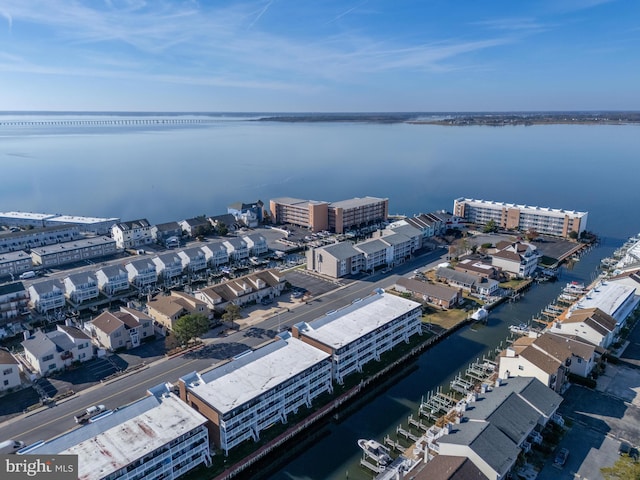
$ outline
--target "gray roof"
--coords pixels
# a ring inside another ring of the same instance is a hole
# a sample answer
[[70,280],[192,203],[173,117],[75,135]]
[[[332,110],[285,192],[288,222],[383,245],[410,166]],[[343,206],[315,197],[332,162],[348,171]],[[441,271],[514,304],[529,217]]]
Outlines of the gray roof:
[[72,350],[75,346],[72,340],[62,331],[56,330],[57,331],[50,332],[46,334],[49,339],[56,345],[58,351],[62,352]]
[[143,258],[145,259],[139,259],[130,261],[129,264],[131,265],[138,271],[150,269],[154,268],[155,270],[156,266],[150,259],[147,258]]
[[161,254],[156,256],[156,258],[160,260],[165,265],[173,263],[181,263],[181,260],[177,253],[173,252],[172,252]]
[[457,296],[459,292],[459,288],[450,287],[440,284],[434,284],[413,279],[409,279],[404,277],[399,277],[396,281],[396,285],[403,287],[411,292],[418,294],[449,301],[453,298]]
[[95,275],[91,272],[80,272],[78,273],[72,273],[67,276],[72,282],[75,285],[87,282],[92,282],[96,283],[97,281]]
[[390,246],[379,239],[374,239],[368,241],[357,244],[356,248],[366,254],[370,254],[378,252],[386,249]]
[[412,241],[411,238],[401,233],[391,233],[393,234],[388,234],[381,237],[381,240],[391,245],[397,245]]
[[235,248],[246,248],[247,246],[246,242],[240,238],[236,237],[226,237],[224,242],[227,242]]
[[181,230],[181,226],[177,222],[173,221],[174,222],[169,222],[160,224],[156,224],[155,227],[158,231],[163,232],[175,230]]
[[341,260],[347,259],[362,254],[349,242],[342,242],[338,243],[319,248],[316,250],[319,252],[325,252],[336,259]]
[[389,199],[383,198],[372,197],[366,196],[368,197],[358,198],[358,197],[330,203],[330,206],[334,208],[342,208],[346,209],[355,208],[381,202],[388,200]]
[[[563,399],[560,395],[545,386],[543,383],[536,379],[532,379],[523,389],[520,394],[524,399],[536,407],[544,416],[548,418],[556,411]],[[509,379],[510,381],[514,379]]]
[[97,271],[102,271],[106,276],[110,278],[113,277],[117,275],[125,274],[126,276],[126,270],[123,266],[117,265],[107,265],[101,268]]
[[447,279],[447,280],[462,284],[467,284],[472,285],[478,281],[479,281],[479,277],[475,275],[469,274],[444,267],[439,267],[436,272],[436,276]]
[[26,339],[21,343],[25,350],[27,350],[32,353],[35,357],[40,358],[44,355],[53,350],[57,350],[56,345],[46,334],[39,330],[33,334],[30,338]]
[[31,286],[38,294],[42,294],[51,292],[52,290],[57,289],[61,292],[63,292],[64,288],[61,282],[57,279],[50,279],[42,281],[32,284]]
[[494,411],[487,419],[489,422],[497,427],[517,444],[518,444],[534,429],[540,418],[540,414],[520,397],[516,394],[511,394],[502,404],[499,408]]
[[421,231],[413,226],[409,225],[398,225],[389,229],[396,233],[402,234],[410,238],[417,237],[422,235]]
[[139,228],[146,228],[150,226],[150,223],[145,219],[139,219],[135,220],[117,223],[116,225],[119,229],[123,231],[128,230]]
[[70,336],[77,339],[88,340],[90,340],[90,337],[81,330],[79,328],[71,326],[63,325],[58,325],[58,328]]
[[3,348],[0,348],[0,365],[19,364],[19,363],[13,355],[8,351]]

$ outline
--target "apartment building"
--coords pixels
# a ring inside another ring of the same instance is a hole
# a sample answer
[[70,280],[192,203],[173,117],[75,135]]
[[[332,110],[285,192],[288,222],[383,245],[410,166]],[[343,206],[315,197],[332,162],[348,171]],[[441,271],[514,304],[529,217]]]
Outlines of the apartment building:
[[70,302],[75,305],[98,298],[99,294],[98,280],[94,274],[85,272],[81,272],[68,275],[64,280],[66,295]]
[[30,255],[24,251],[16,251],[14,252],[0,253],[0,276],[13,276],[14,279],[22,273],[33,269],[33,261],[31,255]]
[[60,225],[56,226],[36,228],[11,232],[4,232],[0,233],[0,253],[11,252],[22,250],[28,250],[33,248],[78,240],[83,238],[77,226],[67,225]]
[[113,255],[117,253],[116,242],[112,239],[105,236],[98,237],[86,238],[73,241],[44,247],[32,248],[31,253],[33,264],[47,268],[87,260]]
[[544,207],[532,206],[465,198],[459,198],[454,201],[454,214],[465,219],[465,221],[472,224],[485,225],[492,220],[498,228],[524,231],[533,230],[541,234],[557,236],[567,238],[572,231],[579,235],[586,229],[588,216],[588,212],[582,212]]
[[328,219],[328,211],[329,203],[324,201],[306,200],[288,197],[281,197],[270,200],[270,210],[272,222],[278,224],[290,224],[310,229],[313,232],[328,230],[329,226]]
[[307,228],[314,232],[326,230],[331,230],[337,233],[343,233],[347,231],[385,222],[388,217],[388,199],[372,197],[355,198],[331,203],[323,201],[306,200],[288,197],[282,197],[270,200],[270,210],[273,222],[280,224],[291,224]]
[[239,354],[228,362],[202,373],[194,372],[179,379],[180,399],[206,416],[210,422],[209,431],[213,443],[227,454],[234,447],[246,441],[259,441],[261,433],[275,423],[287,423],[288,415],[304,407],[311,407],[312,401],[323,393],[332,391],[330,354],[294,338],[287,332],[277,335],[276,340],[262,347]]
[[536,247],[531,244],[522,242],[504,242],[499,242],[496,246],[497,251],[492,256],[492,266],[499,268],[515,277],[524,278],[531,277],[537,268],[541,256]]
[[373,360],[380,361],[380,355],[402,342],[408,342],[410,337],[416,334],[421,334],[421,319],[422,308],[419,303],[390,294],[379,288],[366,298],[356,300],[351,304],[310,322],[302,322],[291,327],[293,336],[331,355],[333,379],[341,385],[346,377],[353,372],[361,372],[364,365]]
[[148,391],[150,395],[127,405],[111,410],[100,420],[69,431],[32,449],[27,453],[37,455],[78,455],[78,478],[84,480],[174,480],[200,465],[210,465],[211,461],[206,418],[183,402],[162,385]]

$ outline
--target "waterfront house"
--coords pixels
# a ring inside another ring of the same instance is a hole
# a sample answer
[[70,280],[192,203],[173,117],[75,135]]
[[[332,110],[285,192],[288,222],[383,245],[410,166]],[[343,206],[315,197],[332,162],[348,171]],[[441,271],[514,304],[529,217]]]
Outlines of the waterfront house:
[[496,280],[500,280],[501,269],[495,266],[483,262],[465,258],[456,263],[453,267],[455,270],[476,275],[484,278]]
[[222,243],[222,241],[213,241],[215,242],[210,242],[199,248],[204,252],[207,263],[214,269],[229,262],[229,255],[226,248]]
[[98,298],[99,294],[99,290],[97,278],[94,274],[87,272],[81,272],[68,275],[64,279],[66,295],[70,302],[76,306],[85,302]]
[[602,350],[598,351],[595,345],[576,337],[562,336],[548,331],[538,336],[524,336],[517,339],[506,349],[500,354],[499,367],[499,378],[506,378],[513,376],[535,377],[546,386],[560,393],[566,381],[567,374],[572,373],[584,377],[588,376],[596,364]]
[[403,223],[411,226],[417,229],[421,232],[422,240],[423,242],[439,234],[441,229],[439,219],[431,218],[428,214],[419,214],[394,223]]
[[148,391],[148,396],[112,410],[104,418],[69,431],[34,447],[29,453],[35,455],[77,455],[78,467],[77,478],[84,480],[130,480],[156,478],[174,480],[201,465],[210,465],[209,437],[205,417],[181,401],[162,384]]
[[446,267],[438,267],[435,274],[437,280],[446,282],[451,286],[458,287],[469,292],[473,290],[478,282],[479,278],[477,275],[462,272]]
[[20,370],[20,362],[7,350],[0,348],[0,394],[8,391],[21,385]]
[[197,236],[205,234],[211,231],[211,225],[208,220],[205,216],[199,216],[197,217],[189,218],[178,222],[184,234],[188,235],[190,237],[194,238]]
[[174,248],[179,246],[183,231],[181,225],[176,221],[153,225],[151,228],[151,236],[155,242],[168,248]]
[[178,253],[172,252],[168,253],[162,254],[152,258],[152,262],[156,265],[156,270],[158,275],[162,280],[165,285],[173,285],[182,274],[184,268],[182,259]]
[[145,219],[138,219],[138,220],[116,223],[111,228],[112,237],[115,241],[118,248],[123,249],[134,249],[152,243],[153,239],[150,223]]
[[123,266],[117,265],[108,265],[102,267],[96,271],[96,276],[99,290],[108,296],[112,296],[118,294],[118,293],[127,291],[129,288],[128,272]]
[[263,235],[259,234],[251,234],[247,235],[243,235],[242,239],[247,246],[249,251],[249,255],[252,256],[258,257],[267,253],[269,249],[268,244],[266,239]]
[[205,415],[210,423],[210,433],[212,442],[227,454],[234,447],[246,441],[258,441],[262,432],[277,423],[287,423],[288,416],[302,407],[311,408],[313,400],[324,393],[332,391],[330,354],[292,337],[287,331],[276,337],[275,341],[254,350],[248,350],[219,365],[202,373],[194,372],[178,379],[180,398],[187,404]]
[[151,259],[145,258],[134,260],[124,265],[127,272],[129,282],[140,291],[151,290],[156,285],[157,279],[157,273],[156,266]]
[[25,360],[35,371],[44,376],[58,370],[64,369],[76,361],[85,362],[93,358],[94,354],[90,338],[78,328],[66,325],[57,325],[57,329],[51,332],[45,333],[39,330],[22,342]]
[[236,221],[250,228],[257,228],[263,221],[263,214],[264,204],[261,200],[255,201],[257,202],[247,204],[242,202],[236,202],[228,206],[227,213],[233,215]]
[[205,270],[207,267],[207,260],[205,254],[201,249],[197,247],[182,250],[177,253],[181,260],[183,269],[184,269],[188,272],[193,273],[199,272]]
[[576,336],[596,345],[607,349],[614,341],[618,328],[616,320],[610,315],[597,308],[588,308],[586,309],[576,309],[558,317],[553,323],[549,330],[553,333],[566,336]]
[[629,315],[635,310],[639,303],[640,299],[637,289],[640,285],[635,285],[629,281],[611,280],[603,280],[598,282],[591,288],[577,301],[572,309],[582,309],[597,308],[615,319],[618,330],[624,326]]
[[30,299],[30,307],[42,314],[64,307],[66,302],[65,299],[65,290],[63,284],[57,279],[46,280],[40,281],[29,286],[28,290]]
[[150,300],[147,304],[148,314],[152,318],[159,324],[170,330],[172,330],[176,320],[183,316],[188,314],[201,313],[208,317],[207,304],[191,295],[177,291],[171,291],[169,295],[160,295]]
[[497,251],[492,255],[492,265],[499,268],[515,277],[522,278],[527,278],[532,276],[538,266],[538,262],[541,256],[536,247],[528,243],[503,241],[496,244]]
[[223,245],[226,249],[228,253],[230,259],[234,262],[240,262],[249,258],[249,249],[247,244],[242,238],[234,237],[228,237],[223,241]]
[[408,278],[399,277],[394,285],[394,289],[402,293],[409,293],[416,298],[433,305],[444,308],[454,308],[462,302],[463,298],[461,288],[454,288],[439,284],[435,284]]
[[373,360],[380,361],[380,355],[402,342],[408,343],[411,336],[421,333],[421,318],[422,308],[419,303],[390,294],[380,288],[367,297],[353,301],[350,305],[327,313],[323,316],[310,322],[302,322],[294,325],[291,331],[293,336],[331,354],[333,369],[332,374],[336,383],[343,384],[345,377],[354,372],[361,372],[364,365]]
[[121,307],[119,312],[104,312],[94,319],[85,323],[85,329],[99,346],[112,351],[122,348],[134,348],[140,345],[142,340],[146,338],[150,338],[154,337],[153,319],[142,312],[126,307]]
[[208,217],[207,219],[210,225],[219,232],[221,229],[225,229],[229,232],[233,232],[237,230],[243,226],[237,221],[233,214],[228,214],[224,214]]
[[29,295],[22,282],[15,282],[2,285],[0,285],[0,327],[6,324],[28,312]]

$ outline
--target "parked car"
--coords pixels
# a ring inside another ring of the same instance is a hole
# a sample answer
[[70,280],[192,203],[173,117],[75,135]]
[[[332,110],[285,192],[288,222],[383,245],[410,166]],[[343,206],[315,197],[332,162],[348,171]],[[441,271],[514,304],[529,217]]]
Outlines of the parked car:
[[557,453],[554,459],[554,464],[558,466],[562,466],[565,464],[569,454],[569,450],[566,448],[561,448]]
[[620,445],[618,451],[619,455],[626,455],[634,459],[635,460],[637,460],[639,455],[638,449],[634,448],[632,445],[627,442],[623,441]]

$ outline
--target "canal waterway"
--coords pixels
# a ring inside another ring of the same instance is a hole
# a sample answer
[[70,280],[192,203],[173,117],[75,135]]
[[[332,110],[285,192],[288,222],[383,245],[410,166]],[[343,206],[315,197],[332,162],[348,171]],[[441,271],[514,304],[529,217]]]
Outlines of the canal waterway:
[[273,480],[335,480],[348,478],[352,480],[371,479],[374,475],[359,465],[361,452],[357,444],[358,438],[373,438],[381,442],[387,434],[396,439],[395,429],[401,423],[405,425],[409,415],[416,414],[422,397],[441,386],[447,387],[456,374],[464,371],[471,362],[486,355],[509,337],[509,325],[527,322],[547,305],[555,300],[566,283],[573,281],[589,283],[594,279],[601,259],[611,255],[620,242],[605,239],[598,247],[592,249],[570,268],[564,266],[557,282],[533,285],[517,302],[504,303],[492,311],[487,325],[474,325],[466,327],[428,350],[396,376],[387,388],[360,404],[357,410],[329,423],[314,435],[314,439],[293,455],[289,462],[277,471],[265,474],[262,478]]

